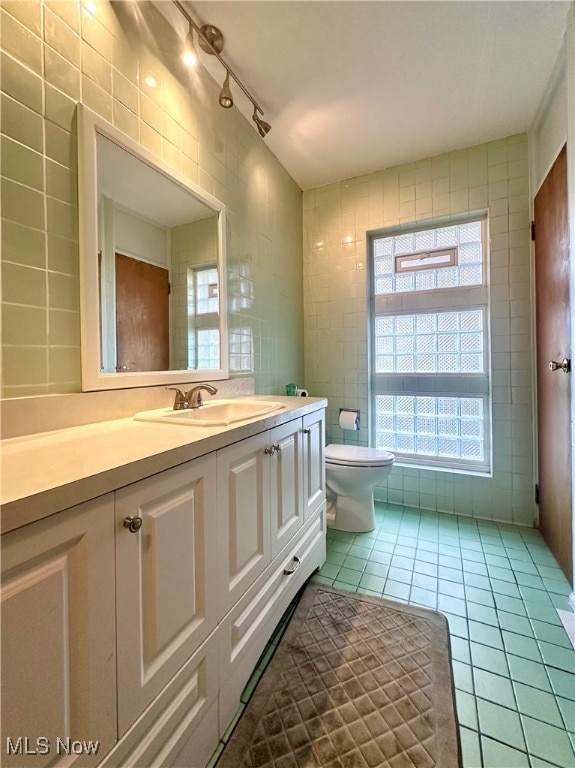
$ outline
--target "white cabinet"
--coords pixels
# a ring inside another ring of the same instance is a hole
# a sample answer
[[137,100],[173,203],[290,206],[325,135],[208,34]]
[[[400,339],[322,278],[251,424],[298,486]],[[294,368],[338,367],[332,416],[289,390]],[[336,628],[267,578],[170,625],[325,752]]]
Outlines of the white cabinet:
[[[54,751],[57,741],[100,742],[96,754],[74,753],[61,764],[105,768],[185,766],[203,768],[237,707],[241,691],[276,624],[302,584],[325,560],[325,498],[323,408],[238,441],[231,429],[229,445],[2,536],[2,765],[18,768],[25,762],[31,768],[59,764]],[[50,740],[51,751],[31,754],[41,736]]]
[[293,537],[304,523],[304,512],[309,517],[325,499],[323,410],[303,423],[301,418],[283,424],[273,429],[234,444],[217,452],[219,557],[222,583],[221,588],[223,605],[227,610],[233,605]]
[[325,562],[326,549],[325,528],[325,502],[316,509],[315,513],[300,531],[298,535],[272,563],[227,615],[219,629],[221,640],[221,650],[220,667],[222,679],[225,683],[220,690],[220,732],[224,732],[238,707],[241,694],[271,634],[298,591],[315,570]]
[[303,480],[302,429],[301,418],[281,425],[270,431],[268,439],[270,444],[269,467],[271,491],[270,505],[271,539],[271,557],[275,557],[303,524]]
[[[120,737],[190,657],[192,653],[215,627],[218,615],[217,594],[217,573],[212,560],[218,546],[218,534],[214,524],[216,511],[216,462],[214,453],[192,461],[119,490],[116,495],[117,632],[118,638],[118,721]],[[130,520],[137,522],[134,533],[129,529]]]
[[265,452],[270,449],[269,433],[265,432],[217,451],[218,510],[217,517],[218,543],[212,555],[219,559],[220,582],[220,608],[225,612],[233,605],[270,562],[270,454]]
[[325,413],[323,409],[305,415],[302,420],[303,448],[303,493],[304,519],[307,520],[324,500],[326,496],[324,451],[325,447]]
[[[217,632],[212,632],[208,639],[202,643],[119,741],[98,768],[125,768],[132,766],[155,768],[173,766],[180,768],[201,768],[206,764],[218,741],[218,691],[220,683]],[[180,754],[187,756],[180,760]]]
[[[222,535],[220,550],[221,570],[225,577],[223,590],[227,608],[231,609],[221,625],[221,674],[225,684],[220,691],[220,730],[224,730],[239,704],[239,697],[273,629],[305,580],[325,561],[325,521],[324,410],[283,424],[267,432],[218,452],[218,493],[222,492],[218,527]],[[231,493],[224,488],[239,488],[236,477],[240,469],[247,474],[239,492]],[[234,579],[240,563],[245,564],[240,578]]]
[[[116,742],[116,663],[113,493],[6,534],[2,538],[2,737],[1,762],[3,766],[44,766],[56,764],[77,765],[96,765]],[[99,742],[97,754],[89,755],[90,743]],[[65,760],[68,748],[71,756]]]

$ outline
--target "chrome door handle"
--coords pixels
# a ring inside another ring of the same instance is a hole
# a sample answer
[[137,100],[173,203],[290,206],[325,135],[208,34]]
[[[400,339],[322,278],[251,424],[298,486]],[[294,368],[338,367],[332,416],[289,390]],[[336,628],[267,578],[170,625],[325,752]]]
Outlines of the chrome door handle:
[[276,444],[272,446],[273,450],[277,453],[281,453],[282,449],[282,448],[280,444]]
[[555,361],[550,361],[548,366],[550,371],[555,371],[560,370],[565,373],[569,373],[571,365],[569,358],[564,358],[560,363]]
[[130,532],[135,533],[139,531],[142,526],[143,522],[142,518],[137,516],[133,517],[129,516],[124,519],[123,524],[124,527],[128,528]]

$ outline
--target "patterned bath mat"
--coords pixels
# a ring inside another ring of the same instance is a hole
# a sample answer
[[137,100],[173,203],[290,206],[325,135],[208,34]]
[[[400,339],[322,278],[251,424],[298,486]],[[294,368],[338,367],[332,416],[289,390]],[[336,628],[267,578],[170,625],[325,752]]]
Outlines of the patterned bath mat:
[[310,583],[306,588],[281,643],[217,763],[217,768],[450,768],[460,768],[461,762],[454,706],[447,623],[437,612]]

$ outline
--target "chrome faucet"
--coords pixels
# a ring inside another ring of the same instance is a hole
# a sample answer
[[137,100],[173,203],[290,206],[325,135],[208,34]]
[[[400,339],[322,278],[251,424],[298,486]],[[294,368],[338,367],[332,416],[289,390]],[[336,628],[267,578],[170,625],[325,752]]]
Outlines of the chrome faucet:
[[217,393],[217,389],[209,384],[201,384],[185,392],[178,388],[172,387],[166,387],[167,390],[176,392],[173,406],[173,410],[180,410],[198,408],[203,405],[203,401],[201,393],[202,390],[206,390],[209,394],[214,395]]
[[201,393],[203,389],[213,396],[219,391],[214,386],[207,384],[203,384],[194,387],[187,392],[185,396],[186,408],[198,408],[203,405],[203,401]]

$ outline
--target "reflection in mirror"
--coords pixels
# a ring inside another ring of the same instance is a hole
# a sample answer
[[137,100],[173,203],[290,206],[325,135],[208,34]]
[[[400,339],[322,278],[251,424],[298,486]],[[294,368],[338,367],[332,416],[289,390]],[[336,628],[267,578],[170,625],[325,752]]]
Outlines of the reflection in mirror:
[[172,172],[162,163],[82,106],[79,110],[80,142],[79,192],[82,224],[82,341],[84,389],[93,389],[224,378],[226,374],[224,257],[223,243],[224,209],[219,202]]

